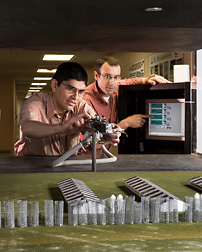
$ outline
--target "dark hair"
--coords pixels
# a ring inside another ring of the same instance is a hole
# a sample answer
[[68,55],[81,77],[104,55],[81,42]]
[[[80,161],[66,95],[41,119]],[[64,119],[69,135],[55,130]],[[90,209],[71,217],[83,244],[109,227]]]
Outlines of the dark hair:
[[100,73],[100,69],[105,62],[106,62],[111,66],[118,66],[118,64],[121,68],[121,65],[119,61],[117,60],[119,59],[116,59],[110,56],[103,56],[105,57],[96,60],[95,69],[95,70],[99,75]]
[[84,81],[87,86],[88,80],[88,76],[84,68],[79,64],[75,62],[65,62],[58,66],[57,70],[53,77],[54,80],[55,78],[58,82],[58,85],[59,87],[62,81],[66,81],[72,79],[79,81]]

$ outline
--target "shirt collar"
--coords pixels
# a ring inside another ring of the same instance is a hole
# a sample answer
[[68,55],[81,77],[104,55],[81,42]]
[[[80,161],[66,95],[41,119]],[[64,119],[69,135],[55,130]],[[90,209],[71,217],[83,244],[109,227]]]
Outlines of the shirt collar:
[[[96,97],[100,102],[104,104],[108,104],[108,102],[106,102],[106,101],[99,92],[98,90],[98,86],[97,81],[95,81],[93,87],[93,91]],[[113,98],[116,94],[115,93],[113,94],[109,97],[109,101],[111,101],[112,98],[113,100]]]

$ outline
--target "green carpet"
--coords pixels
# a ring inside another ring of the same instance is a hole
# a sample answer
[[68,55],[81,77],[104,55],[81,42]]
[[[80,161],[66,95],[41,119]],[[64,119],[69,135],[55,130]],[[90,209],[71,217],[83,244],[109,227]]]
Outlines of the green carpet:
[[[64,216],[64,225],[61,227],[45,227],[42,221],[39,227],[32,227],[6,229],[2,219],[2,228],[0,228],[0,251],[67,251],[76,252],[80,251],[84,252],[103,251],[159,251],[163,252],[170,251],[174,252],[177,251],[202,251],[202,223],[184,223],[184,222],[164,224],[152,224],[114,225],[108,225],[104,226],[96,225],[77,226],[73,227],[67,225],[67,213]],[[197,192],[189,186],[188,179],[198,176],[201,176],[201,172],[174,172],[137,172],[81,173],[53,173],[31,174],[1,174],[0,179],[1,190],[0,191],[0,199],[2,207],[2,216],[3,214],[3,201],[14,200],[17,208],[16,200],[39,201],[40,207],[40,211],[43,211],[43,201],[47,199],[59,200],[64,199],[57,184],[60,181],[69,178],[74,178],[84,181],[86,184],[100,199],[109,197],[113,194],[117,195],[121,193],[123,196],[132,194],[125,186],[124,180],[134,176],[139,176],[152,182],[183,200],[184,196],[193,196]]]

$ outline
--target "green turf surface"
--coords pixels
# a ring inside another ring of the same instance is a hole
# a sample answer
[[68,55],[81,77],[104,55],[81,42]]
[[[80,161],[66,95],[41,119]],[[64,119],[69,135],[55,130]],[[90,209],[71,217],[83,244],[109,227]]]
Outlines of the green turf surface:
[[100,225],[92,226],[88,225],[84,226],[77,226],[73,227],[65,225],[61,227],[43,227],[41,226],[33,228],[17,228],[9,229],[1,228],[0,233],[0,243],[1,241],[0,251],[70,251],[74,252],[83,251],[87,252],[90,251],[159,251],[202,251],[202,236],[201,231],[202,225],[198,223],[191,224],[187,223],[171,223],[169,224],[143,224],[115,226],[98,226]]
[[[39,227],[32,227],[6,229],[2,219],[2,228],[0,228],[0,251],[67,251],[76,252],[81,251],[85,252],[102,251],[164,251],[184,251],[202,251],[202,223],[184,223],[184,222],[164,224],[152,224],[114,225],[108,225],[104,226],[96,225],[76,226],[74,227],[67,225],[67,214],[64,215],[64,225],[61,227],[45,227],[41,220]],[[188,179],[202,175],[202,172],[179,172],[136,172],[82,173],[17,174],[1,174],[0,179],[1,190],[0,191],[0,200],[3,207],[3,201],[11,200],[15,200],[15,206],[17,212],[17,200],[39,201],[41,211],[43,211],[43,201],[47,199],[59,200],[63,199],[57,183],[62,180],[69,178],[73,178],[81,180],[100,198],[105,198],[109,197],[113,194],[117,195],[121,193],[123,196],[132,194],[125,186],[124,180],[134,176],[139,176],[152,182],[173,194],[183,200],[184,196],[193,196],[197,192],[189,186]]]

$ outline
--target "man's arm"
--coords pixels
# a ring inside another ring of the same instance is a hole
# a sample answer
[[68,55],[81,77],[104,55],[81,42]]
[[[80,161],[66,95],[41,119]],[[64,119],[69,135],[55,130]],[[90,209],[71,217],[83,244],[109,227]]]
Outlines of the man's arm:
[[58,134],[76,135],[77,134],[81,131],[86,129],[86,126],[90,118],[91,118],[89,114],[85,112],[84,112],[80,114],[71,118],[63,124],[48,124],[28,119],[22,120],[21,125],[22,131],[25,136],[29,138],[42,138],[47,137]]
[[143,84],[147,84],[156,85],[158,83],[164,84],[167,83],[172,83],[163,77],[159,75],[153,74],[152,74],[147,77],[139,78],[141,77],[133,78],[128,78],[128,79],[126,78],[119,81],[119,85],[130,85]]
[[[86,112],[84,112],[80,114],[71,118],[66,122],[63,124],[49,125],[51,124],[42,123],[37,121],[27,120],[22,121],[21,125],[23,134],[27,137],[30,138],[43,138],[54,135],[59,134],[66,134],[72,136],[79,134],[80,131],[83,131],[90,130],[88,126],[91,115]],[[107,134],[108,139],[111,143],[112,145],[116,146],[119,142],[120,133],[116,132],[118,133],[113,133]],[[114,124],[112,129],[117,129],[118,131],[119,127],[118,126]]]
[[125,130],[129,127],[134,128],[139,128],[143,126],[146,121],[145,119],[147,118],[151,118],[154,116],[150,115],[135,114],[133,115],[128,117],[124,119],[118,123],[118,126]]
[[147,84],[156,85],[158,83],[164,84],[167,83],[172,83],[163,77],[159,75],[153,74],[150,75],[148,77],[144,77],[142,81],[142,84]]
[[60,131],[61,125],[57,124],[53,125],[40,122],[27,119],[21,123],[21,128],[24,136],[28,137],[29,138],[42,138],[47,137],[49,136],[58,134]]

